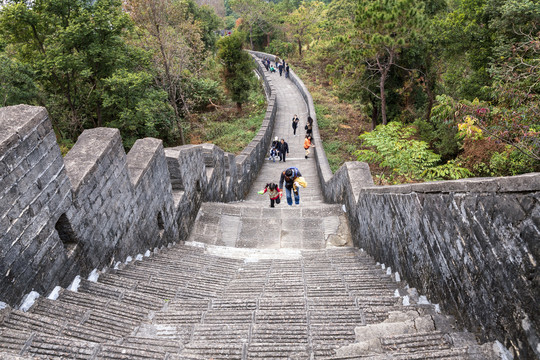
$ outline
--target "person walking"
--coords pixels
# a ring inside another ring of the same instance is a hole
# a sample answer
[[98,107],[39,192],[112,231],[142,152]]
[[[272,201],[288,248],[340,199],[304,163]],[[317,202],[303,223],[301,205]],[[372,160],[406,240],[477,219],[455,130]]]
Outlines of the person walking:
[[292,193],[294,193],[295,204],[298,205],[300,204],[300,198],[299,191],[297,185],[294,190],[293,188],[295,184],[296,179],[302,176],[299,170],[295,167],[290,167],[292,168],[288,168],[282,172],[280,177],[279,188],[281,189],[285,188],[287,202],[289,206],[293,205],[292,197]]
[[288,143],[284,141],[283,137],[280,141],[280,142],[278,145],[278,149],[279,153],[280,161],[286,162],[286,154],[290,152],[289,151]]
[[292,124],[293,132],[294,136],[297,136],[296,131],[300,120],[299,119],[297,115],[295,114],[292,119]]
[[290,74],[290,68],[288,62],[285,67],[285,78],[289,78]]
[[273,208],[275,207],[274,204],[280,204],[280,200],[282,196],[282,192],[280,188],[274,183],[267,183],[264,189],[258,192],[258,194],[265,194],[267,191],[270,199],[270,207]]
[[305,159],[307,159],[309,154],[309,151],[310,147],[314,147],[315,146],[312,142],[311,140],[311,136],[310,135],[306,135],[304,142],[305,155]]
[[311,116],[308,116],[307,122],[305,126],[306,134],[311,136],[313,128],[313,118],[312,120]]
[[279,63],[278,68],[280,77],[282,76],[283,70],[283,64],[281,63]]

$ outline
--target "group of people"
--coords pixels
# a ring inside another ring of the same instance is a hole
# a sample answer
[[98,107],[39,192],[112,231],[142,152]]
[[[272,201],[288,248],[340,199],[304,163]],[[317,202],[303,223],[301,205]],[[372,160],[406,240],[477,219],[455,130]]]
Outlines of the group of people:
[[[286,197],[288,205],[293,206],[293,194],[294,196],[294,204],[299,205],[300,203],[299,186],[306,187],[307,183],[297,167],[289,167],[282,172],[280,178],[279,185],[272,183],[267,183],[264,189],[258,192],[260,194],[268,193],[270,200],[270,207],[275,207],[275,204],[279,204],[280,200],[283,195],[283,188],[285,189]],[[275,158],[279,156],[279,161],[286,162],[286,154],[289,153],[289,147],[283,138],[279,141],[277,135],[271,145],[269,160],[275,161]],[[310,148],[315,146],[312,141],[313,119],[309,115],[305,127],[306,133],[304,141],[305,158],[308,158]],[[296,113],[292,119],[293,135],[297,136],[296,132],[300,121]]]
[[299,187],[301,186],[305,188],[307,183],[297,167],[291,167],[284,170],[281,174],[279,184],[271,183],[266,184],[265,188],[257,193],[262,194],[268,193],[270,200],[270,207],[275,207],[275,204],[279,204],[283,194],[282,190],[285,189],[286,199],[289,206],[293,206],[293,194],[294,196],[294,204],[298,206],[300,203]]
[[290,68],[288,63],[286,63],[284,59],[281,61],[276,56],[275,60],[275,64],[272,64],[270,60],[268,59],[264,59],[263,62],[264,67],[265,66],[266,70],[271,72],[273,73],[277,71],[278,71],[280,76],[282,76],[284,72],[285,74],[285,78],[289,78],[290,72]]
[[279,156],[279,161],[280,161],[286,162],[286,154],[289,153],[289,149],[288,144],[283,138],[279,141],[277,135],[271,145],[270,154],[269,160],[271,160],[275,163],[275,158]]

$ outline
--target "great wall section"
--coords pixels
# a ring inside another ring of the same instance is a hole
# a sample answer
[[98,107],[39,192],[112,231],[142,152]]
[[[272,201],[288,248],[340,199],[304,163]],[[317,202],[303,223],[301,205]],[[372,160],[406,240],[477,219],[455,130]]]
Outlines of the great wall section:
[[[290,80],[266,72],[259,60],[273,55],[254,53],[267,95],[268,111],[257,135],[241,154],[234,156],[210,144],[164,148],[159,139],[140,139],[126,155],[118,130],[106,128],[86,130],[63,159],[46,109],[22,105],[0,109],[0,303],[0,359],[495,359],[540,359],[540,276],[537,264],[540,258],[540,173],[504,178],[485,178],[395,186],[375,186],[366,163],[347,162],[333,175],[321,145],[314,148],[314,156],[304,160],[300,137],[293,137],[289,122],[292,114],[316,119],[312,97],[293,71]],[[292,150],[286,165],[300,168],[309,185],[301,191],[301,205],[289,208],[284,202],[274,209],[268,208],[268,197],[256,194],[267,181],[277,181],[286,164],[268,162],[266,155],[273,136],[286,137]],[[322,145],[317,126],[313,128],[314,142]]]

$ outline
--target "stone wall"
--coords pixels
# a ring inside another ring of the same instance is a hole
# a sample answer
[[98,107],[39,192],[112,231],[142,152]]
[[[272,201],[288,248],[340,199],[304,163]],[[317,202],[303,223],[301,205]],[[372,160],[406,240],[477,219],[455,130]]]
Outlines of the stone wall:
[[350,162],[341,167],[327,185],[326,192],[332,201],[345,203],[354,235],[355,246],[363,248],[380,262],[389,266],[410,284],[428,296],[433,303],[440,303],[445,312],[454,315],[459,322],[487,339],[497,339],[515,352],[516,358],[531,359],[540,357],[539,339],[540,331],[540,275],[537,264],[540,259],[540,173],[512,177],[473,179],[393,186],[374,186],[366,163]]
[[[57,285],[67,286],[77,274],[86,276],[92,269],[112,266],[117,262],[124,262],[129,257],[187,238],[202,201],[232,201],[242,199],[259,171],[270,143],[277,108],[272,83],[263,78],[268,100],[267,112],[261,128],[251,143],[237,156],[225,152],[212,144],[190,145],[164,149],[161,141],[149,138],[138,140],[126,156],[118,129],[98,128],[84,131],[68,154],[63,159],[45,108],[22,105],[0,108],[0,301],[15,306],[23,295],[33,290],[45,295]],[[257,62],[260,73],[261,64]]]

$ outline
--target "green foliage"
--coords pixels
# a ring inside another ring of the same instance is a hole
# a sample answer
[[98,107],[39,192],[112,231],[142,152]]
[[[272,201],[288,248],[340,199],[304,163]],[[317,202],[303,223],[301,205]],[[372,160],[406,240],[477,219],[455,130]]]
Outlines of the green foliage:
[[272,54],[287,58],[294,53],[295,49],[295,45],[292,43],[283,41],[279,39],[274,39],[267,46],[265,51]]
[[212,118],[208,119],[203,122],[204,130],[204,135],[201,140],[205,142],[208,141],[218,146],[225,151],[237,154],[241,152],[253,139],[259,130],[266,113],[266,106],[264,94],[260,87],[255,90],[252,90],[249,95],[249,104],[253,104],[250,108],[250,114],[242,116],[237,115],[225,122],[222,117],[216,119]]
[[397,122],[392,122],[387,125],[379,125],[374,131],[365,133],[359,136],[365,146],[371,149],[358,150],[356,154],[359,161],[363,161],[371,163],[378,163],[382,167],[387,167],[397,174],[405,176],[412,179],[417,179],[422,178],[422,174],[426,168],[434,167],[440,160],[440,156],[428,149],[428,143],[410,138],[415,135],[415,128],[411,126],[405,126]]
[[525,155],[521,152],[510,146],[506,146],[505,151],[493,154],[489,162],[490,171],[492,176],[512,176],[532,172],[540,171],[540,162],[536,161],[530,157]]
[[421,175],[422,178],[430,181],[437,180],[456,180],[473,176],[473,173],[469,169],[462,167],[460,163],[454,160],[450,160],[445,164],[429,168],[423,171]]
[[35,75],[30,67],[14,59],[11,59],[5,55],[0,53],[0,107],[24,103],[29,104],[37,104],[37,89],[33,79]]
[[237,103],[237,107],[241,108],[242,103],[246,102],[248,98],[250,89],[253,83],[254,75],[252,70],[256,67],[250,55],[243,50],[242,46],[245,35],[237,31],[231,35],[220,39],[218,43],[218,55],[223,66],[223,75],[226,87],[232,100]]
[[104,110],[115,114],[113,120],[106,122],[106,126],[118,128],[121,130],[125,147],[130,148],[137,139],[144,137],[158,137],[166,132],[172,125],[170,120],[174,118],[173,109],[166,103],[167,93],[162,90],[152,88],[153,76],[145,72],[132,73],[126,70],[119,70],[110,77],[104,80],[106,91],[103,97]]

